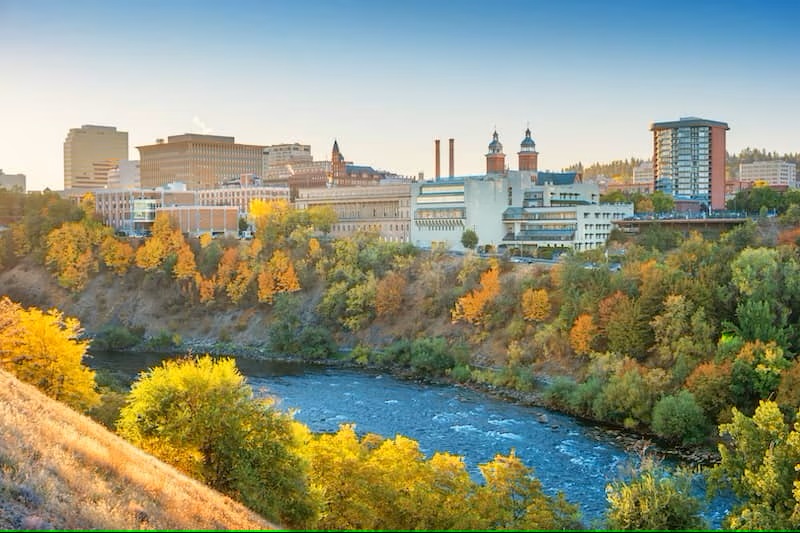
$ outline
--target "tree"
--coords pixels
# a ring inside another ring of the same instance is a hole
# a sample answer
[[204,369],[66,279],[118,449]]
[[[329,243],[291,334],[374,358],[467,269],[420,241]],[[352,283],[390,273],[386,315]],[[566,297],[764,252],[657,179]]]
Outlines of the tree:
[[723,526],[732,529],[774,531],[800,528],[800,484],[797,480],[796,467],[800,462],[800,426],[790,431],[777,404],[772,401],[761,401],[752,418],[733,408],[733,422],[719,426],[720,436],[727,437],[718,445],[721,456],[720,462],[712,469],[710,478],[716,487],[731,487],[739,498],[739,502],[727,516]]
[[668,195],[662,191],[655,191],[650,197],[653,207],[656,213],[664,213],[673,211],[674,207],[674,199],[672,196]]
[[392,271],[377,282],[376,292],[375,307],[377,316],[382,317],[390,317],[395,315],[401,311],[402,307],[403,296],[407,283],[405,277],[396,272]]
[[576,319],[570,331],[570,345],[577,355],[587,355],[592,351],[595,338],[597,334],[597,328],[594,322],[592,315],[586,314],[580,314]]
[[607,488],[607,497],[610,505],[606,515],[606,527],[611,531],[632,530],[651,530],[656,531],[679,530],[702,530],[707,526],[700,515],[701,506],[699,501],[691,495],[691,475],[686,472],[673,473],[664,471],[651,465],[646,465],[631,481],[616,481]]
[[548,318],[551,312],[551,306],[546,289],[538,289],[528,288],[522,295],[522,313],[525,320],[537,322],[543,321]]
[[288,254],[280,250],[275,250],[272,256],[258,276],[258,297],[259,301],[271,304],[276,294],[288,292],[294,292],[300,290],[300,285],[294,267]]
[[90,342],[79,339],[82,331],[78,319],[63,316],[61,312],[55,309],[45,312],[33,307],[24,309],[4,296],[0,301],[0,366],[25,381],[32,383],[49,396],[80,410],[87,410],[100,403],[100,397],[95,388],[95,372],[81,363]]
[[463,320],[476,325],[482,324],[485,319],[485,309],[496,297],[500,293],[499,266],[493,260],[491,268],[482,274],[480,280],[480,288],[477,288],[460,298],[456,303],[455,307],[451,313],[454,321],[459,320]]
[[467,227],[462,234],[461,241],[462,246],[467,249],[474,250],[477,245],[479,241],[478,234],[473,230]]
[[112,235],[106,235],[100,246],[100,257],[105,265],[119,275],[124,275],[128,270],[133,262],[134,254],[133,247],[127,242],[120,241]]
[[120,435],[142,448],[220,491],[236,499],[268,518],[292,526],[300,526],[313,517],[314,511],[309,497],[305,469],[296,449],[298,445],[291,419],[272,408],[268,401],[254,398],[253,393],[231,358],[215,360],[208,356],[164,361],[162,365],[142,374],[132,387],[117,426]]
[[695,309],[694,304],[682,295],[670,295],[665,299],[663,312],[651,321],[655,337],[655,343],[651,349],[662,368],[671,368],[677,382],[683,382],[696,365],[705,360],[715,352],[715,329],[707,318],[703,308]]
[[665,396],[658,401],[653,408],[652,421],[652,427],[656,434],[670,441],[685,445],[702,443],[706,434],[706,420],[702,409],[696,402],[693,393],[681,389],[677,394]]

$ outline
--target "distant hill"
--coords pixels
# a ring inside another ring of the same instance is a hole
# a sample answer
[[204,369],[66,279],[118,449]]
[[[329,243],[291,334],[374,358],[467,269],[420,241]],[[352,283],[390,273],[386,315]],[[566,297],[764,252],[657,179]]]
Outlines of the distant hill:
[[574,164],[563,170],[568,171],[577,171],[582,173],[584,179],[604,176],[610,179],[614,178],[618,178],[623,181],[630,181],[633,174],[633,169],[645,160],[634,157],[629,158],[631,159],[616,160],[606,163],[596,162],[590,165],[584,167],[581,162]]
[[32,386],[21,382],[6,372],[0,371],[0,507],[0,530],[17,529],[150,529],[157,530],[180,529],[272,529],[276,527],[241,505],[181,473],[131,445],[92,420],[45,396]]
[[[629,181],[632,177],[634,168],[645,160],[634,157],[621,160],[613,160],[609,162],[597,162],[584,167],[582,163],[576,163],[564,169],[566,171],[580,171],[584,178],[593,178],[599,176],[604,176],[610,179],[619,178],[623,181]],[[775,151],[771,152],[764,149],[746,147],[737,154],[726,153],[726,159],[727,177],[738,177],[740,163],[749,163],[759,161],[781,160],[797,164],[800,168],[800,152],[781,154]]]
[[783,160],[790,163],[794,163],[800,167],[800,153],[779,154],[778,152],[769,152],[764,149],[755,149],[748,147],[739,152],[739,154],[727,154],[727,159],[726,164],[729,177],[738,177],[739,173],[739,167],[740,163],[750,163],[760,161]]

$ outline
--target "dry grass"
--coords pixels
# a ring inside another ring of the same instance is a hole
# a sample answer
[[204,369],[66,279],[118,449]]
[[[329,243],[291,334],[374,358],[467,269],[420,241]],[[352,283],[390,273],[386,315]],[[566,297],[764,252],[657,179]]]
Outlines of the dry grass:
[[275,529],[274,525],[230,499],[191,479],[131,445],[88,418],[45,396],[33,387],[0,370],[0,529],[252,529]]

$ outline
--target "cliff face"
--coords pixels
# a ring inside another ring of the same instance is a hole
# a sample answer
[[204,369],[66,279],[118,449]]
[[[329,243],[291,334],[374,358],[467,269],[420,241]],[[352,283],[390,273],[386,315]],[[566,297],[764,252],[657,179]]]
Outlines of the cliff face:
[[154,336],[163,331],[180,335],[186,345],[211,346],[222,338],[238,346],[259,346],[266,342],[265,326],[270,309],[245,308],[227,309],[221,306],[206,306],[193,303],[181,291],[180,287],[162,273],[146,274],[135,269],[123,277],[106,272],[97,274],[81,293],[72,294],[60,287],[51,272],[39,265],[26,260],[11,269],[0,273],[0,295],[5,295],[26,307],[34,306],[44,309],[55,307],[63,311],[66,315],[78,318],[87,334],[93,335],[109,324],[144,328],[146,337]]
[[[161,272],[147,274],[135,268],[123,277],[107,272],[101,272],[94,276],[83,291],[73,294],[59,286],[53,275],[44,267],[26,259],[14,267],[0,273],[0,296],[6,295],[25,307],[35,306],[44,309],[56,307],[67,315],[78,318],[87,334],[92,336],[108,325],[144,328],[146,337],[153,337],[164,331],[180,336],[186,349],[191,348],[196,352],[218,345],[232,347],[241,352],[266,353],[268,344],[268,327],[272,317],[272,307],[264,304],[234,307],[225,303],[199,304],[183,293],[179,284]],[[417,301],[420,290],[413,282],[409,286],[403,311],[395,316],[376,320],[356,334],[338,328],[332,332],[339,346],[347,348],[362,342],[369,345],[383,345],[399,338],[413,339],[420,335],[465,338],[470,332],[464,325],[452,324],[449,316],[434,317],[426,316]],[[321,296],[321,287],[311,287],[300,292],[303,315],[312,321]],[[449,270],[457,271],[459,259],[453,257]]]

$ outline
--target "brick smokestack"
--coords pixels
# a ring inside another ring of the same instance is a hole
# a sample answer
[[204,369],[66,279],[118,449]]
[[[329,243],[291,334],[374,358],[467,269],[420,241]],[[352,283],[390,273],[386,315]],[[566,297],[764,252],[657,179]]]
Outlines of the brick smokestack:
[[435,178],[440,178],[440,140],[436,138],[435,143]]
[[449,142],[449,177],[454,177],[454,139],[450,137]]

